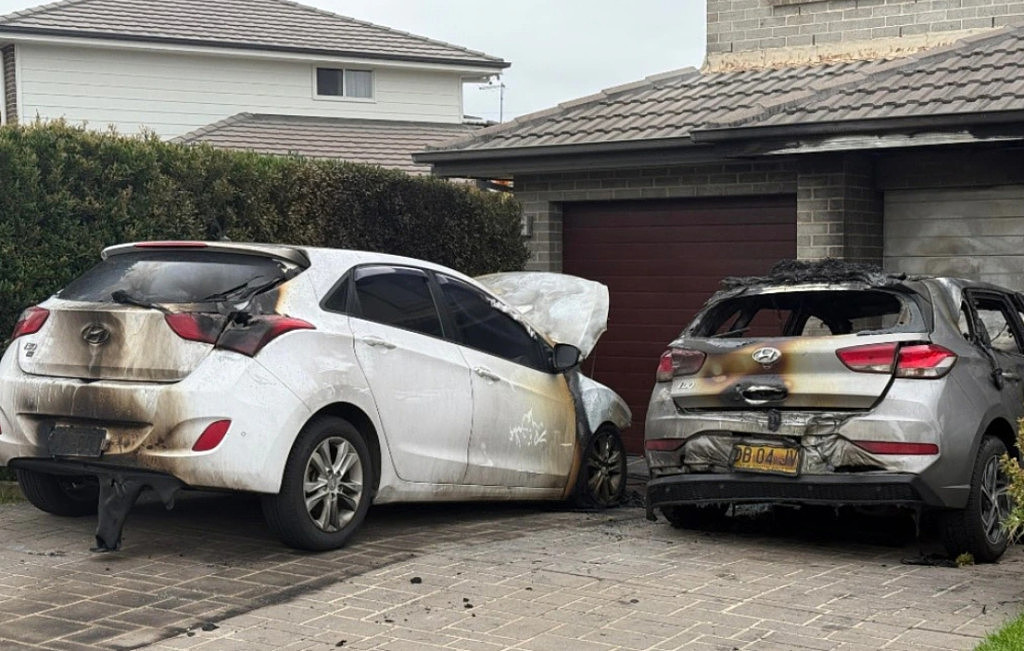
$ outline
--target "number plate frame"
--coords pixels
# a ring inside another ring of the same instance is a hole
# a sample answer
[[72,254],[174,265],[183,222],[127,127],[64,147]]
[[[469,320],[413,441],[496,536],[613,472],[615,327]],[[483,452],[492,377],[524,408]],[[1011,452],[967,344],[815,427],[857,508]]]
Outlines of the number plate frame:
[[107,433],[105,429],[97,427],[79,426],[57,426],[51,429],[47,439],[48,448],[52,457],[77,457],[98,458],[102,456],[105,445]]
[[[797,477],[800,473],[801,449],[783,446],[736,444],[733,448],[731,463],[734,471]],[[748,456],[745,451],[750,451]]]

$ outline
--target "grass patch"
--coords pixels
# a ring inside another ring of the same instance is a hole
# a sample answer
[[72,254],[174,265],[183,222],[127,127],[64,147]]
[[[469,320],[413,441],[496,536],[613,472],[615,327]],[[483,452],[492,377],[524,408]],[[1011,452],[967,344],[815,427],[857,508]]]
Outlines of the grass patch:
[[1016,651],[1024,648],[1024,614],[1021,614],[1015,619],[1009,622],[1000,630],[987,636],[985,640],[976,647],[975,651]]

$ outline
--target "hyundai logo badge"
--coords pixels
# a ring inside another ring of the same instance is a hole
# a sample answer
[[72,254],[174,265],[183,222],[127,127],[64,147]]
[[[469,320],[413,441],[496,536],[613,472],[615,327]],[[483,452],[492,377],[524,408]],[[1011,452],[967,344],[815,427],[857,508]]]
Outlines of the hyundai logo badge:
[[110,339],[110,332],[104,326],[97,324],[90,324],[83,328],[81,332],[82,339],[89,344],[97,346],[105,344]]
[[779,360],[782,354],[778,349],[771,347],[763,347],[753,352],[752,357],[756,362],[766,367],[770,366]]

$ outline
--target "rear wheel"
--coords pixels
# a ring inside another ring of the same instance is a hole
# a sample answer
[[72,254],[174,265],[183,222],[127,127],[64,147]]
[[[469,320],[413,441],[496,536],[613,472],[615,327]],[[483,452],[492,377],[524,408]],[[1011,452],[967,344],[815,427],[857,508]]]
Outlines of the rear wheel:
[[276,495],[264,495],[262,503],[265,518],[270,528],[284,543],[297,548],[317,551],[340,548],[362,523],[370,504],[374,484],[372,463],[365,441],[357,429],[349,422],[335,417],[320,417],[307,424],[296,441],[286,464],[280,492]]
[[607,508],[616,506],[621,503],[626,489],[626,456],[619,432],[614,426],[604,425],[591,438],[584,452],[573,500],[577,506],[588,508]]
[[53,475],[30,470],[16,469],[15,472],[20,489],[30,503],[38,509],[57,515],[74,517],[95,514],[98,509],[99,486],[95,477]]
[[982,441],[973,469],[970,494],[965,509],[944,513],[942,519],[942,537],[947,552],[952,558],[964,553],[970,553],[976,562],[993,562],[1003,555],[1008,545],[1009,535],[1002,525],[1011,507],[1008,489],[1008,478],[1001,468],[1000,459],[1007,451],[1005,445],[997,437],[985,436]]

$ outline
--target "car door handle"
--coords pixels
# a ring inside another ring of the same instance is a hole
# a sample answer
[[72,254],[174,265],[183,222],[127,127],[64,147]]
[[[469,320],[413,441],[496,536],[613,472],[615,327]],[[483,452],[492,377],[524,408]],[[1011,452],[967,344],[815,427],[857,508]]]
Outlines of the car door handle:
[[361,341],[367,345],[374,347],[381,347],[388,350],[396,348],[396,345],[380,337],[371,335],[362,338]]
[[490,370],[483,367],[476,367],[472,370],[479,376],[483,378],[493,382],[497,382],[501,380],[499,376],[490,371]]

